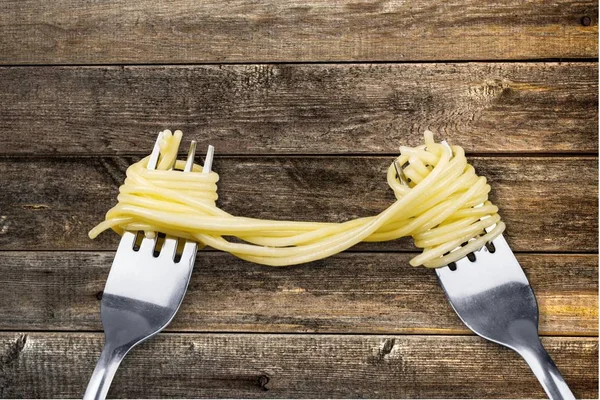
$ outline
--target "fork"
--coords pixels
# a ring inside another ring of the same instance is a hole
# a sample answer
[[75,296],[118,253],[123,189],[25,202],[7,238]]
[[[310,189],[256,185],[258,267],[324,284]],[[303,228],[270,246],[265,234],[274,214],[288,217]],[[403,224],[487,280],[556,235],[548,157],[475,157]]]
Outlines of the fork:
[[[539,311],[535,295],[524,272],[504,237],[500,235],[479,250],[447,266],[435,270],[441,285],[452,307],[466,326],[478,335],[488,340],[507,347],[515,351],[523,357],[537,378],[550,399],[575,399],[555,364],[541,343],[538,332]],[[486,230],[492,230],[494,225]]]
[[[185,241],[180,259],[176,253],[178,248],[178,238],[166,237],[161,249],[157,249],[157,239],[143,238],[138,248],[135,238],[142,233],[125,232],[120,242],[106,283],[101,302],[101,317],[105,335],[105,344],[85,393],[84,400],[105,399],[113,378],[120,363],[125,356],[133,347],[159,333],[171,322],[182,302],[192,273],[197,251],[197,242]],[[156,169],[160,151],[158,144],[162,136],[162,132],[158,137],[148,164],[148,169]],[[196,144],[192,141],[185,166],[184,173],[192,170]],[[209,173],[212,163],[213,149],[210,145],[202,173]]]

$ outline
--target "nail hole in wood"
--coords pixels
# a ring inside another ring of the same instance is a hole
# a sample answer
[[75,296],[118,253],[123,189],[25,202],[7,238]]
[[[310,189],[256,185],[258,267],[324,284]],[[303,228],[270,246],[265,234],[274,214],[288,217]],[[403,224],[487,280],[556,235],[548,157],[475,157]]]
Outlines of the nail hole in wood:
[[270,380],[270,378],[266,375],[261,375],[258,379],[258,383],[259,387],[265,391],[268,391],[269,389],[268,385]]
[[591,24],[591,18],[589,16],[585,16],[581,18],[581,24],[584,26],[590,26]]

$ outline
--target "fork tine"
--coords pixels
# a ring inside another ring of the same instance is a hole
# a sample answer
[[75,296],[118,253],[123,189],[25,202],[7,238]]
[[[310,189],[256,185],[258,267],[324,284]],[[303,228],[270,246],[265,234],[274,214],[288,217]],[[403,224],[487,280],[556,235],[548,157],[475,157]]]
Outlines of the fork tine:
[[160,253],[160,257],[166,257],[171,259],[171,261],[174,257],[177,249],[177,239],[172,237],[167,236],[165,239],[163,246]]
[[398,162],[395,160],[393,163],[394,167],[396,171],[396,175],[400,182],[406,186],[410,185],[409,184],[407,179],[404,173],[400,167],[398,166]]
[[192,257],[195,257],[197,249],[197,243],[189,241],[186,241],[183,250],[181,259],[184,260],[188,259]]
[[210,173],[212,169],[212,165],[214,154],[214,148],[211,144],[210,146],[209,144],[206,157],[202,173],[206,174]]
[[193,168],[193,164],[195,156],[197,142],[193,139],[190,144],[190,148],[189,149],[185,167],[183,172],[191,172]]
[[147,169],[153,170],[156,169],[157,164],[160,153],[160,149],[159,144],[163,136],[163,132],[159,132],[159,133],[155,142],[152,153],[151,152],[150,158],[148,162]]
[[144,238],[141,243],[139,251],[143,254],[148,254],[153,253],[154,248],[156,243],[156,239],[154,238],[150,238],[144,237]]
[[[193,170],[193,166],[195,155],[197,143],[195,140],[191,140],[190,146],[187,157],[184,172],[190,172]],[[171,258],[174,258],[177,248],[177,240],[173,239],[166,239],[163,249],[167,255],[168,253]],[[182,259],[195,256],[195,252],[197,248],[197,244],[193,242],[187,242],[187,240],[182,253]],[[169,241],[167,248],[167,241]]]
[[124,231],[124,232],[118,246],[117,252],[122,251],[132,251],[135,241],[137,232]]

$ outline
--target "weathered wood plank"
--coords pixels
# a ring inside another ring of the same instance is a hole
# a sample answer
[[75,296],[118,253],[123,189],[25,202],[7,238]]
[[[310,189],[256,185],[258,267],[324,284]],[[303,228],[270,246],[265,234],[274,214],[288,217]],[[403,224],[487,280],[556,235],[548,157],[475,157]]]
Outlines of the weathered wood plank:
[[[206,252],[200,255],[183,305],[168,330],[196,332],[283,332],[471,334],[458,318],[447,302],[433,272],[423,268],[411,268],[407,262],[413,254],[373,253],[342,254],[329,259],[297,267],[273,268],[251,264],[224,253]],[[0,330],[101,330],[99,315],[99,301],[113,257],[113,252],[0,252],[0,284],[3,288],[0,306]],[[540,332],[544,335],[598,335],[598,255],[517,254],[518,258],[525,270],[535,291],[540,309]]]
[[0,20],[0,64],[71,64],[227,62],[468,60],[552,58],[593,58],[598,56],[598,3],[593,1],[559,0],[551,2],[452,0],[392,2],[384,1],[355,2],[348,0],[329,2],[314,0],[306,2],[252,1],[231,1],[224,8],[221,2],[181,0],[160,4],[150,0],[137,1],[113,0],[108,2],[61,0],[50,3],[39,0],[3,1]]
[[202,145],[212,143],[220,154],[327,153],[395,153],[400,145],[422,144],[423,131],[428,128],[470,152],[584,152],[597,153],[598,135],[598,67],[596,63],[465,63],[461,64],[285,65],[235,65],[225,66],[0,68],[0,120],[3,130],[0,154],[144,154],[151,148],[157,132],[166,128],[182,129],[188,138],[193,137]]
[[[245,398],[336,398],[340,397],[361,398],[545,398],[544,393],[525,363],[516,353],[476,337],[420,336],[250,335],[197,334],[162,334],[132,351],[125,359],[114,380],[109,396],[120,398],[176,397]],[[0,351],[3,356],[0,362],[0,394],[5,398],[24,398],[76,397],[82,395],[101,348],[103,339],[101,334],[79,333],[0,333]],[[553,337],[542,339],[577,398],[598,398],[598,338],[564,338]]]
[[[135,159],[128,157],[56,158],[0,158],[0,250],[36,250],[115,249],[118,236],[108,232],[93,241],[86,236],[89,229],[103,219],[105,212],[115,203],[118,186],[122,184],[126,168]],[[221,174],[219,206],[233,214],[251,217],[300,220],[340,221],[379,213],[395,200],[385,180],[385,172],[391,161],[391,157],[223,157],[216,159],[214,170]],[[592,252],[597,250],[598,237],[597,204],[598,188],[597,161],[596,157],[471,157],[471,161],[480,175],[487,177],[492,186],[491,198],[499,207],[508,227],[506,236],[514,251],[545,251]],[[360,245],[359,249],[415,250],[408,238],[391,242]]]

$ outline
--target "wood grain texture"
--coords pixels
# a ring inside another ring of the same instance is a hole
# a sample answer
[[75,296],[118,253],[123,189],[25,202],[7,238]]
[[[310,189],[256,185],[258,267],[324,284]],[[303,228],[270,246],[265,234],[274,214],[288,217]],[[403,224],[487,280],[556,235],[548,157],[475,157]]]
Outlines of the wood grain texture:
[[[118,236],[107,232],[95,240],[90,240],[86,233],[103,218],[106,211],[115,204],[118,188],[123,182],[126,168],[136,159],[128,157],[55,158],[0,158],[0,250],[36,250],[115,249]],[[214,170],[221,175],[218,204],[225,210],[239,216],[290,220],[340,221],[377,214],[389,206],[395,199],[386,182],[385,173],[393,157],[320,157],[223,157],[215,159]],[[487,177],[492,187],[491,200],[500,207],[500,212],[508,227],[505,236],[514,251],[541,251],[596,252],[598,240],[598,192],[597,157],[471,157],[470,161],[481,175]],[[390,242],[358,245],[357,249],[415,250],[410,240],[405,238]]]
[[187,138],[196,138],[202,148],[209,143],[216,146],[218,154],[270,154],[395,153],[400,145],[421,145],[424,130],[430,128],[440,137],[461,145],[469,152],[486,153],[583,152],[598,153],[598,68],[596,63],[463,63],[459,64],[402,64],[236,65],[222,66],[0,68],[0,120],[3,130],[0,155],[54,154],[145,154],[152,146],[157,132],[166,128],[183,130]]
[[[346,333],[443,334],[472,334],[458,318],[446,300],[433,271],[409,266],[407,261],[415,254],[373,253],[341,254],[327,259],[297,267],[275,268],[248,263],[225,253],[205,252],[199,255],[183,305],[168,330],[194,332],[281,332],[296,333],[315,332]],[[0,330],[100,330],[99,302],[113,258],[113,252],[0,252],[0,284],[4,290],[0,304]],[[598,336],[598,255],[516,254],[536,293],[540,311],[540,331],[542,335],[565,335]]]
[[[0,230],[0,398],[80,398],[103,345],[98,308],[118,237],[111,232],[89,241],[87,233],[114,203],[127,166],[149,152],[159,129],[183,129],[186,139],[217,146],[215,169],[221,175],[219,206],[234,214],[262,218],[339,221],[379,213],[395,200],[385,181],[385,171],[400,145],[418,145],[426,128],[467,150],[479,174],[487,177],[508,229],[505,235],[534,287],[539,306],[541,339],[578,398],[598,398],[598,2],[589,0],[526,1],[484,0],[255,1],[174,0],[169,2],[112,0],[0,0]],[[313,398],[546,398],[524,361],[513,352],[473,336],[450,308],[432,270],[407,266],[415,248],[409,238],[381,244],[363,244],[328,259],[293,267],[273,268],[248,263],[214,250],[200,252],[185,301],[167,332],[135,349],[125,360],[113,384],[110,397]]]
[[[457,0],[447,1],[371,1],[363,3],[349,0],[330,2],[315,0],[305,2],[253,1],[232,0],[224,8],[222,2],[183,0],[160,3],[149,0],[136,1],[114,0],[108,2],[61,0],[50,3],[39,0],[3,1],[0,17],[0,64],[72,64],[230,62],[462,60],[482,60],[548,58],[595,58],[598,54],[598,3],[593,1],[560,0],[547,2]],[[588,27],[581,22],[584,17],[591,18]]]
[[[177,397],[246,398],[391,398],[545,398],[544,393],[525,363],[516,353],[476,337],[446,336],[227,335],[222,334],[162,334],[132,351],[125,359],[114,380],[109,396],[119,398]],[[0,333],[0,371],[0,395],[6,398],[19,397],[34,398],[77,397],[82,395],[103,343],[103,335],[88,333]],[[542,340],[566,379],[577,398],[598,398],[598,338],[569,338],[551,337]]]

